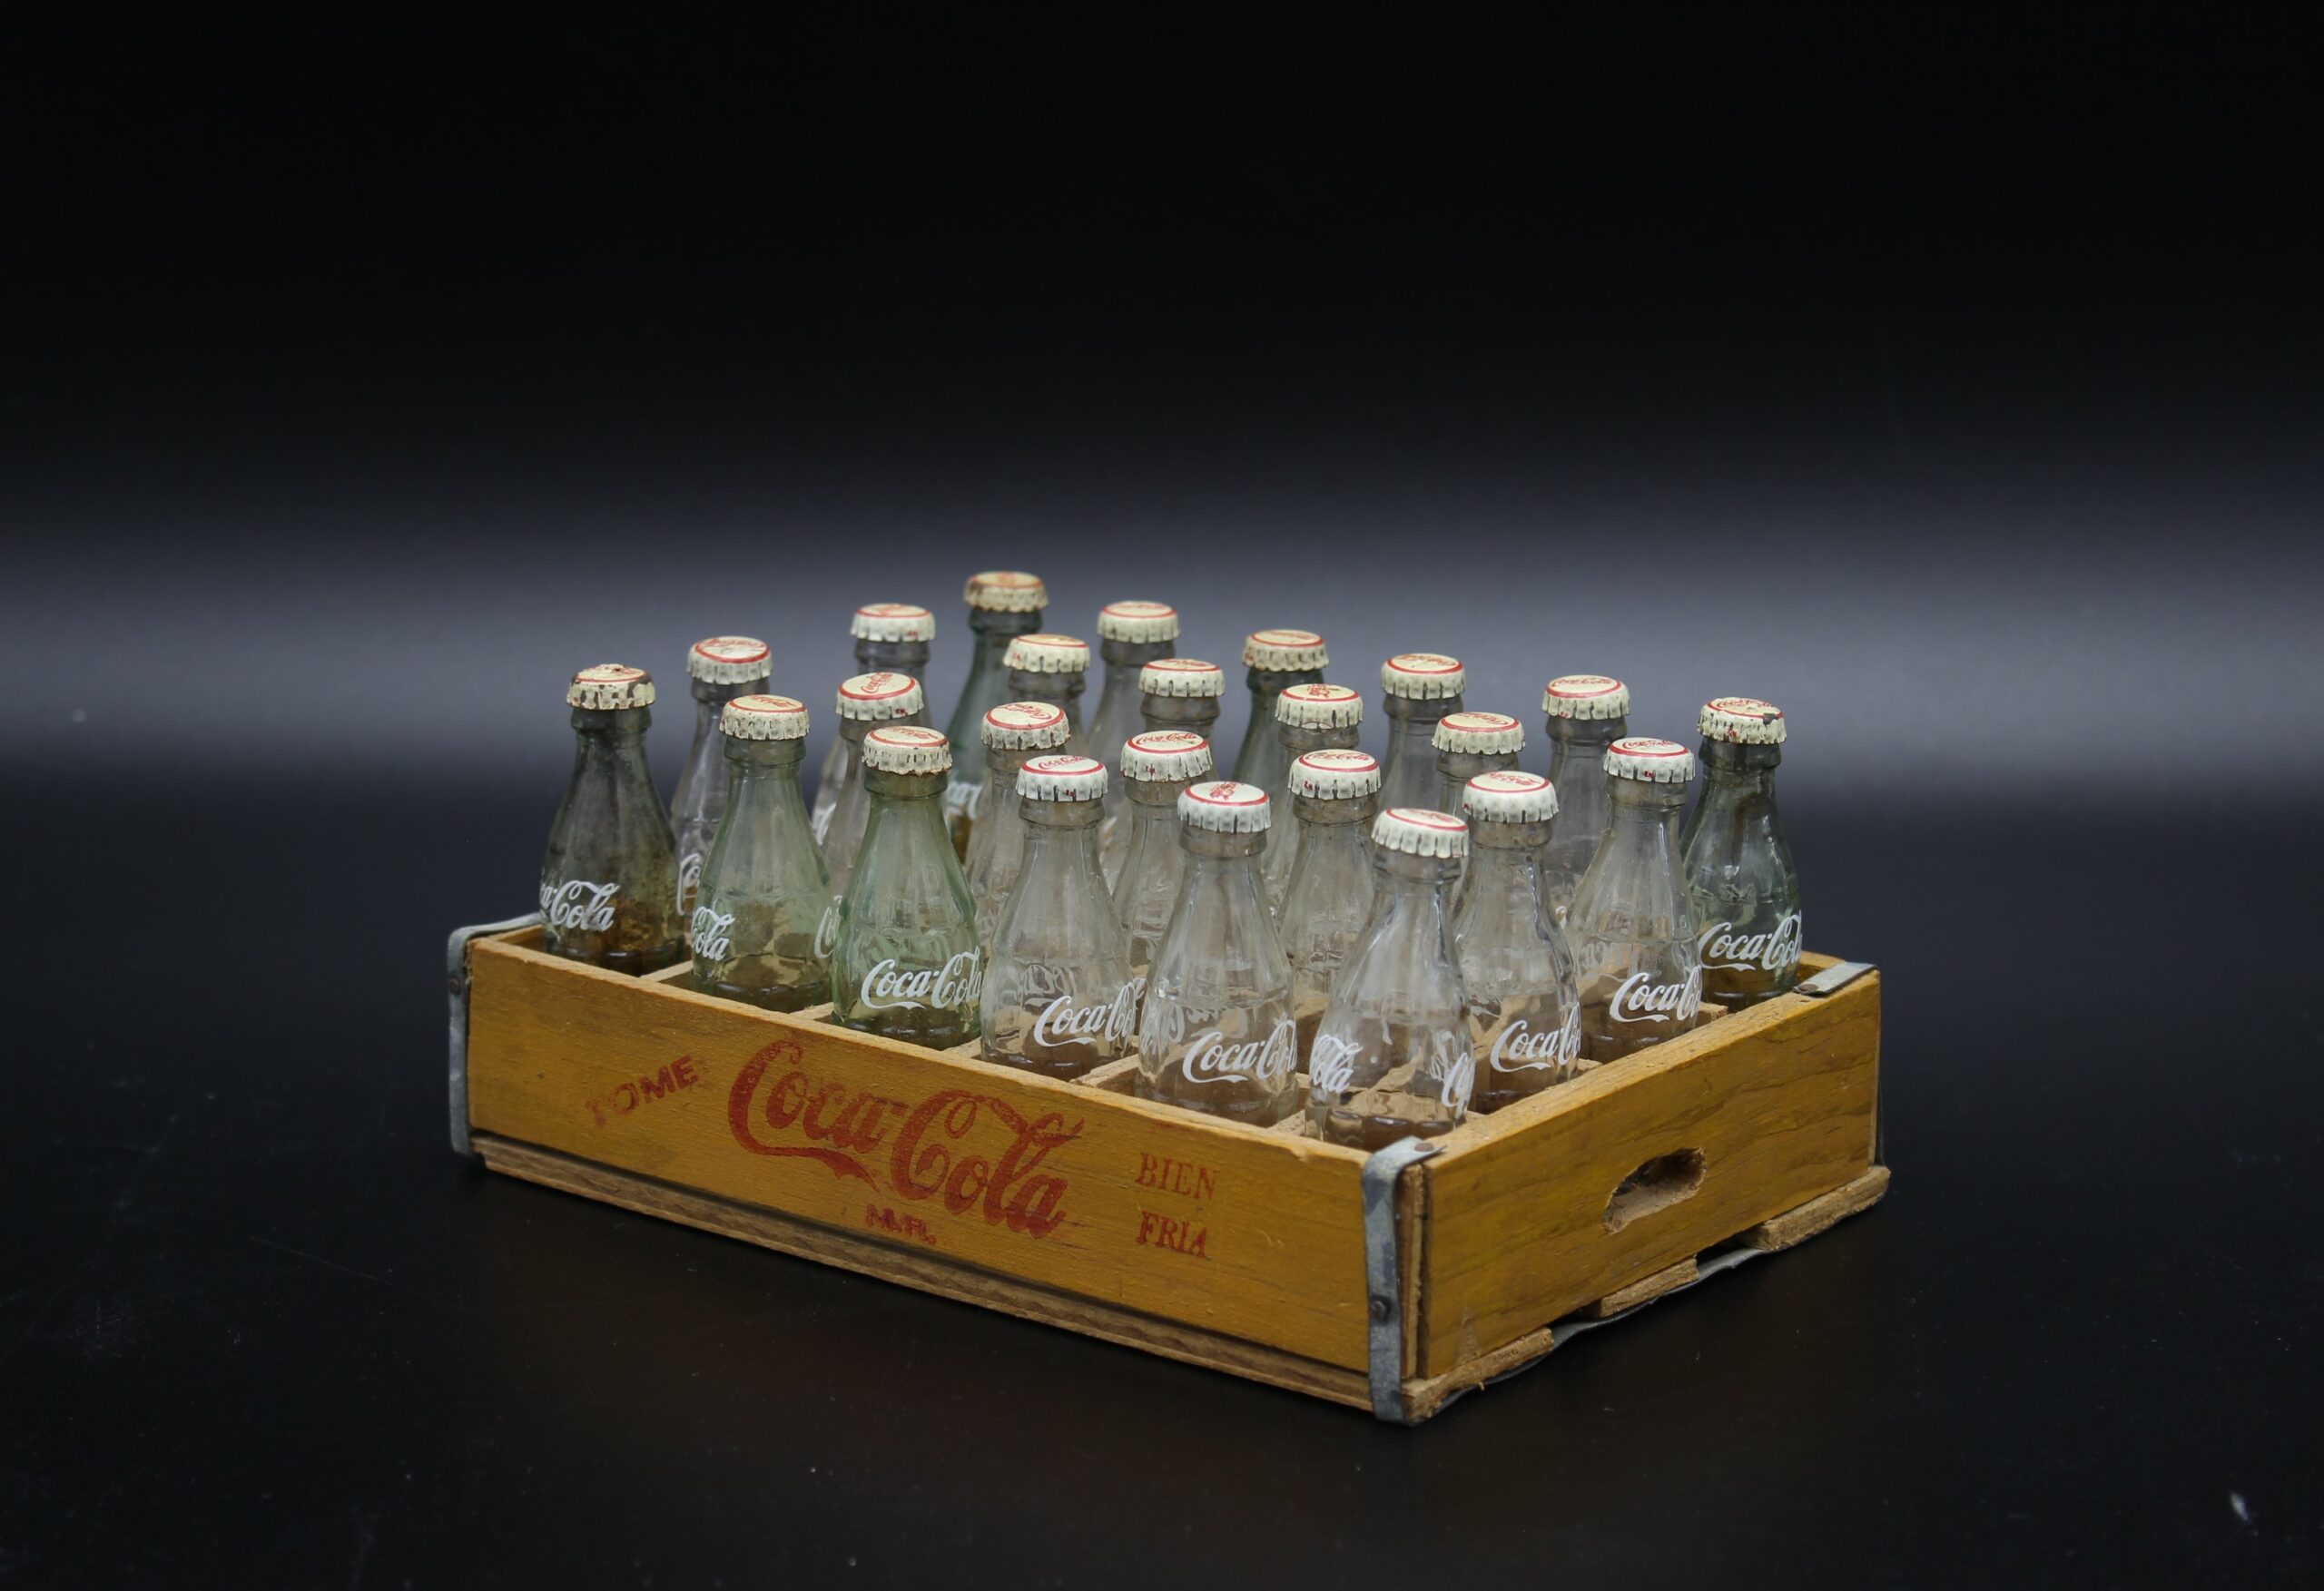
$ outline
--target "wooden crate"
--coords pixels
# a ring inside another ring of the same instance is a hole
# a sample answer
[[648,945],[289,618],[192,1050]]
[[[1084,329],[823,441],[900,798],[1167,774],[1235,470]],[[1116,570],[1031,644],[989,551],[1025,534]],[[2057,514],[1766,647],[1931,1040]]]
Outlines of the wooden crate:
[[1423,1144],[1414,1139],[1372,1155],[1276,1129],[1233,1125],[1135,1098],[1128,1062],[1069,1084],[1036,1078],[959,1051],[936,1052],[693,993],[680,967],[641,979],[581,966],[541,952],[537,917],[456,933],[450,948],[452,1141],[494,1170],[927,1291],[1417,1423],[1457,1394],[1535,1360],[1574,1333],[1752,1255],[1787,1247],[1878,1201],[1888,1181],[1878,1146],[1879,976],[1868,966],[1809,956],[1802,987]]

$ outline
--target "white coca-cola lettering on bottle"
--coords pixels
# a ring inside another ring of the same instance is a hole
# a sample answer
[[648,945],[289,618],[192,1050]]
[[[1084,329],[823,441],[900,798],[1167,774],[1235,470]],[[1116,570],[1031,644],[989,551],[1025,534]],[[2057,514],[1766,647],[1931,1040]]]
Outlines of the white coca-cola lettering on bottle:
[[826,908],[818,923],[813,942],[814,954],[820,958],[829,959],[835,946],[839,925],[842,900],[835,896]]
[[861,1004],[874,1009],[911,1008],[943,1009],[959,1007],[975,999],[980,988],[979,952],[965,949],[953,955],[940,968],[901,968],[893,958],[883,959],[867,972],[862,983]]
[[1535,1029],[1521,1018],[1511,1022],[1496,1038],[1490,1054],[1490,1064],[1492,1070],[1511,1073],[1529,1070],[1561,1068],[1571,1065],[1580,1054],[1580,1007],[1570,1007],[1563,1026],[1555,1029]]
[[691,936],[695,957],[707,961],[723,961],[729,958],[731,948],[730,931],[736,914],[715,912],[706,907],[698,907],[692,915]]
[[1798,963],[1803,941],[1801,914],[1795,912],[1785,917],[1774,928],[1762,933],[1745,935],[1735,933],[1733,923],[1725,921],[1711,924],[1703,930],[1699,942],[1701,959],[1706,969],[1778,973]]
[[618,883],[599,884],[585,880],[570,880],[556,887],[545,881],[540,885],[540,909],[547,925],[567,930],[603,931],[612,928],[614,922],[613,900],[620,888]]
[[1419,1068],[1421,1075],[1437,1079],[1440,1084],[1440,1098],[1449,1105],[1465,1105],[1473,1092],[1474,1072],[1473,1052],[1469,1046],[1443,1042],[1424,1057]]
[[1354,1059],[1360,1054],[1361,1046],[1330,1035],[1318,1035],[1312,1043],[1308,1065],[1311,1089],[1319,1094],[1338,1095],[1347,1092],[1352,1083]]
[[1134,1035],[1144,979],[1137,979],[1122,987],[1111,1001],[1075,1005],[1070,995],[1060,995],[1041,1010],[1031,1028],[1032,1041],[1048,1046],[1101,1036],[1109,1040],[1122,1040]]
[[1181,1061],[1181,1071],[1189,1082],[1197,1084],[1248,1078],[1272,1089],[1291,1075],[1295,1064],[1295,1023],[1285,1017],[1265,1038],[1228,1043],[1216,1027],[1196,1035]]
[[1611,1019],[1621,1022],[1691,1022],[1699,1011],[1701,996],[1700,967],[1692,970],[1685,983],[1655,984],[1648,972],[1634,973],[1619,986],[1610,1005]]
[[832,817],[836,810],[836,800],[832,805],[820,808],[811,818],[811,826],[815,842],[819,847],[826,841]]

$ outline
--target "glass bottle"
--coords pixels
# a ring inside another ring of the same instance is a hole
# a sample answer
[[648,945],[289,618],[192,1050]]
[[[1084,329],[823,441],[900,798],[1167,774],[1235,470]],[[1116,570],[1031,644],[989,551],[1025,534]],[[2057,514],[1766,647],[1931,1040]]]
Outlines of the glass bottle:
[[1698,921],[1704,997],[1733,1010],[1763,1002],[1790,989],[1797,983],[1802,936],[1798,879],[1777,808],[1774,782],[1787,730],[1782,710],[1757,698],[1725,697],[1707,702],[1699,718],[1705,779],[1702,796],[1681,836],[1682,873]]
[[1266,909],[1257,865],[1272,804],[1264,790],[1240,782],[1216,781],[1194,783],[1177,799],[1185,869],[1178,900],[1152,964],[1140,1022],[1138,1096],[1253,1125],[1272,1125],[1296,1107],[1296,1046],[1289,971]]
[[612,970],[643,975],[673,965],[687,954],[677,902],[675,837],[648,771],[644,740],[656,692],[649,673],[635,667],[604,663],[576,673],[566,692],[576,743],[573,771],[553,823],[542,868],[539,896],[547,952]]
[[[1207,744],[1220,711],[1226,682],[1224,671],[1206,661],[1172,657],[1146,664],[1139,673],[1140,710],[1145,730],[1149,732],[1180,731],[1191,733]],[[1124,818],[1101,841],[1102,855],[1109,887],[1118,889],[1137,820],[1129,806],[1128,781],[1122,781],[1125,800]],[[1170,851],[1176,852],[1175,793],[1171,799]]]
[[975,906],[979,945],[988,945],[1022,865],[1025,832],[1018,812],[1017,773],[1027,759],[1047,752],[1069,751],[1069,727],[1062,708],[1049,702],[1026,702],[999,704],[986,714],[980,729],[988,775],[983,813],[971,835],[965,876]]
[[[1291,810],[1293,771],[1299,757],[1318,750],[1353,750],[1357,746],[1363,712],[1361,693],[1346,686],[1316,683],[1287,686],[1276,698],[1277,733],[1293,763],[1286,767],[1285,785],[1269,792],[1282,810]],[[1271,910],[1280,913],[1305,824],[1288,822],[1271,825],[1262,869]]]
[[1293,975],[1299,1054],[1307,1056],[1333,982],[1370,918],[1375,890],[1369,837],[1378,809],[1381,766],[1370,754],[1352,749],[1309,751],[1294,763],[1289,782],[1290,804],[1301,835],[1279,912],[1279,937]]
[[1502,713],[1465,710],[1440,719],[1432,738],[1438,781],[1437,809],[1452,812],[1460,812],[1470,781],[1480,774],[1517,768],[1525,735],[1519,720]]
[[[1008,646],[1016,637],[1040,631],[1047,597],[1045,585],[1038,576],[1019,572],[989,571],[970,576],[964,592],[974,643],[969,672],[948,725],[948,738],[953,746],[973,746],[985,712],[1011,698],[1005,663]],[[946,819],[958,855],[964,858],[984,791],[984,774],[981,765],[959,767],[943,800]]]
[[[1179,631],[1179,614],[1169,604],[1124,600],[1108,604],[1098,616],[1098,653],[1106,667],[1099,700],[1086,737],[1089,755],[1108,771],[1118,767],[1123,744],[1143,728],[1141,680],[1145,665],[1168,657]],[[1101,854],[1114,844],[1115,836],[1127,825],[1126,798],[1119,781],[1109,781],[1099,840]]]
[[1610,1062],[1689,1031],[1698,1017],[1702,991],[1697,924],[1684,888],[1678,841],[1679,824],[1693,771],[1691,753],[1673,741],[1628,736],[1609,746],[1604,761],[1612,819],[1574,895],[1566,927],[1576,959],[1584,1056],[1596,1063]]
[[1274,714],[1275,698],[1289,685],[1320,682],[1329,655],[1323,636],[1308,630],[1280,628],[1257,631],[1247,636],[1243,655],[1251,699],[1250,716],[1235,763],[1235,780],[1269,791],[1280,789],[1290,761],[1281,744]]
[[[934,614],[918,604],[881,603],[857,608],[851,622],[858,673],[888,673],[924,680],[935,628]],[[848,748],[844,738],[835,735],[828,751],[814,793],[812,819],[816,843],[822,844],[846,779]],[[927,725],[925,704],[918,714],[901,721]]]
[[1081,755],[1087,743],[1082,726],[1080,701],[1086,688],[1086,677],[1090,653],[1086,641],[1051,632],[1019,636],[1012,641],[1005,655],[1011,700],[1051,703],[1065,712],[1069,732],[1065,749]]
[[1437,1136],[1459,1124],[1468,1107],[1473,1075],[1473,1054],[1464,995],[1449,931],[1449,895],[1467,847],[1467,827],[1459,818],[1429,809],[1390,808],[1372,826],[1375,901],[1364,930],[1331,987],[1328,1007],[1308,1053],[1310,1123],[1327,1140],[1374,1152],[1410,1135]]
[[1121,764],[1123,781],[1128,791],[1129,839],[1124,865],[1113,888],[1116,915],[1127,936],[1131,967],[1142,978],[1147,973],[1179,897],[1186,854],[1179,842],[1177,799],[1195,781],[1210,778],[1214,766],[1210,742],[1188,731],[1165,730],[1142,732],[1125,744]]
[[951,759],[947,738],[928,728],[893,723],[875,727],[863,737],[863,779],[873,802],[864,842],[838,916],[832,955],[832,1019],[841,1026],[933,1048],[952,1047],[978,1037],[981,962],[975,934],[973,906],[943,821],[941,805]]
[[1481,1113],[1498,1109],[1571,1078],[1580,1053],[1580,1007],[1572,953],[1548,899],[1543,859],[1558,809],[1554,786],[1541,775],[1512,769],[1479,774],[1467,782],[1462,800],[1471,831],[1470,859],[1453,915],[1452,940],[1471,1016],[1477,1077],[1471,1107]]
[[872,803],[863,776],[862,743],[868,732],[885,723],[904,723],[924,728],[924,693],[918,680],[900,673],[880,673],[855,676],[842,683],[837,692],[838,742],[843,751],[839,796],[820,842],[834,899],[844,894],[862,843]]
[[1107,894],[1098,863],[1098,830],[1102,820],[1107,773],[1093,758],[1050,753],[1029,759],[1016,775],[1019,810],[1026,830],[1023,869],[1001,914],[988,955],[980,1007],[984,1057],[1063,1080],[1133,1054],[1142,985],[1130,967],[1128,941]]
[[748,637],[715,636],[696,643],[688,652],[685,667],[696,708],[694,736],[671,802],[671,820],[676,846],[679,912],[682,921],[691,915],[698,878],[728,799],[729,773],[720,731],[720,712],[728,701],[763,690],[771,672],[771,655],[765,643]]
[[1458,659],[1443,654],[1409,652],[1389,658],[1381,670],[1388,741],[1383,772],[1382,802],[1384,809],[1402,807],[1430,810],[1439,791],[1433,736],[1440,720],[1462,710],[1466,671]]
[[1558,793],[1561,815],[1551,841],[1546,865],[1551,899],[1561,920],[1569,920],[1571,898],[1611,818],[1603,759],[1609,745],[1626,735],[1630,692],[1621,682],[1600,674],[1572,674],[1551,680],[1545,687],[1543,707],[1551,750],[1549,775]]
[[807,709],[793,698],[751,693],[724,705],[721,717],[722,751],[733,772],[731,798],[701,875],[697,903],[691,916],[691,986],[697,991],[779,1011],[797,1011],[829,1000],[829,967],[817,935],[832,901],[828,874],[812,833],[798,778],[809,727]]

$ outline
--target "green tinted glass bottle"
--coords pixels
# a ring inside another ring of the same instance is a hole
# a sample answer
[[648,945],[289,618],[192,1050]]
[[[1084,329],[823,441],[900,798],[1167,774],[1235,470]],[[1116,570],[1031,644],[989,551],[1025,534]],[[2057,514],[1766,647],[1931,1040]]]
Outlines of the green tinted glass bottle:
[[582,670],[566,692],[577,746],[572,776],[551,828],[538,892],[548,952],[612,970],[642,975],[675,964],[686,955],[677,899],[675,837],[647,768],[644,743],[655,689],[645,670],[608,663]]
[[798,1011],[829,998],[828,965],[817,948],[817,929],[832,903],[828,876],[813,840],[799,779],[809,716],[803,704],[788,697],[753,693],[725,704],[720,718],[724,757],[730,770],[730,797],[700,880],[690,927],[693,955],[690,980],[697,991],[780,1011]]
[[941,804],[952,760],[946,737],[918,726],[890,724],[869,731],[863,741],[864,785],[872,801],[865,838],[840,908],[832,953],[833,1019],[843,1026],[933,1048],[947,1048],[978,1037],[981,969],[973,905],[944,823]]

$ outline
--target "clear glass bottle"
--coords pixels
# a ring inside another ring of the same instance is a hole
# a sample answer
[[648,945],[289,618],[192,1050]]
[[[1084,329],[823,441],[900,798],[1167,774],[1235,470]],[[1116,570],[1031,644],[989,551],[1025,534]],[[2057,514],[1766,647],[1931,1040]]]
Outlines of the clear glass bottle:
[[793,698],[751,693],[724,705],[721,720],[723,755],[732,770],[731,798],[701,876],[697,901],[690,919],[691,985],[697,991],[786,1013],[822,1004],[830,998],[829,967],[818,936],[832,899],[827,871],[812,833],[799,780],[809,725],[807,709]]
[[1210,742],[1187,730],[1162,730],[1135,735],[1125,746],[1120,767],[1129,800],[1129,840],[1123,866],[1112,889],[1117,917],[1126,934],[1132,970],[1143,979],[1176,907],[1183,877],[1185,852],[1179,842],[1178,797],[1196,781],[1209,779],[1215,768]]
[[1456,817],[1429,809],[1390,808],[1372,826],[1376,898],[1370,920],[1330,989],[1329,1004],[1307,1056],[1310,1124],[1326,1140],[1374,1152],[1410,1135],[1437,1136],[1458,1125],[1467,1110],[1473,1079],[1473,1051],[1462,985],[1451,942],[1448,898],[1467,847],[1467,825]]
[[[1286,767],[1285,785],[1270,791],[1280,811],[1291,811],[1293,772],[1298,758],[1316,750],[1355,750],[1359,738],[1364,702],[1360,693],[1345,686],[1314,682],[1287,687],[1276,697],[1277,733],[1293,763]],[[1305,825],[1295,822],[1271,824],[1262,867],[1270,908],[1279,913]]]
[[[1225,673],[1217,665],[1198,660],[1172,657],[1146,664],[1139,673],[1140,709],[1146,732],[1186,732],[1207,743],[1220,712],[1226,681]],[[1125,818],[1100,843],[1108,885],[1118,890],[1137,824],[1135,812],[1129,809],[1128,781],[1124,780]],[[1176,852],[1175,793],[1171,799],[1170,850]]]
[[632,974],[650,973],[684,959],[686,949],[677,901],[675,837],[648,770],[644,741],[656,692],[647,672],[625,665],[603,663],[576,673],[566,692],[576,743],[573,771],[553,823],[542,868],[539,892],[546,951],[590,965]]
[[1296,1043],[1289,971],[1266,909],[1257,863],[1272,804],[1265,791],[1248,784],[1219,781],[1194,783],[1179,797],[1180,844],[1187,855],[1179,898],[1149,972],[1139,1034],[1138,1096],[1249,1124],[1271,1125],[1296,1107]]
[[820,842],[834,899],[844,894],[864,838],[872,802],[863,778],[862,740],[871,730],[890,722],[925,727],[924,692],[918,680],[900,673],[880,673],[855,676],[842,683],[836,694],[838,743],[843,751],[839,796]]
[[1333,981],[1370,919],[1375,891],[1369,836],[1378,811],[1381,766],[1370,754],[1351,748],[1306,752],[1294,763],[1289,781],[1290,806],[1302,833],[1278,914],[1279,938],[1292,970],[1299,1054],[1307,1056]]
[[763,690],[771,672],[771,655],[765,643],[746,636],[714,636],[696,643],[686,656],[686,669],[696,710],[693,740],[675,791],[670,811],[678,862],[678,906],[682,921],[692,913],[698,878],[728,798],[729,778],[720,730],[720,710],[731,700]]
[[1090,654],[1087,642],[1054,632],[1019,636],[1010,643],[1005,657],[1012,700],[1051,703],[1064,711],[1069,732],[1065,750],[1084,755],[1086,747],[1080,708]]
[[1460,812],[1469,781],[1480,774],[1517,768],[1525,736],[1520,721],[1506,714],[1479,711],[1462,711],[1440,719],[1432,738],[1438,780],[1437,809],[1448,811]]
[[[1008,683],[1005,658],[1009,645],[1016,637],[1040,631],[1048,597],[1041,579],[1022,572],[990,571],[970,576],[964,590],[974,647],[962,693],[949,720],[947,736],[953,746],[974,746],[985,712],[1013,697]],[[959,769],[944,797],[946,820],[958,855],[964,859],[985,789],[981,761],[971,757]]]
[[1598,674],[1572,674],[1551,680],[1545,687],[1543,707],[1551,750],[1549,776],[1558,793],[1561,817],[1556,824],[1546,863],[1552,902],[1561,920],[1569,920],[1573,892],[1596,850],[1611,816],[1604,765],[1606,748],[1626,735],[1630,694],[1622,682]]
[[949,1048],[978,1038],[982,963],[974,931],[974,909],[942,817],[941,803],[951,760],[947,738],[924,727],[889,723],[873,729],[863,738],[863,778],[873,802],[864,843],[839,912],[831,957],[834,1021],[842,1026],[932,1048]]
[[1577,961],[1584,1056],[1593,1062],[1607,1063],[1686,1033],[1697,1021],[1703,992],[1696,919],[1684,886],[1678,841],[1679,827],[1693,771],[1693,756],[1681,745],[1657,739],[1627,736],[1608,748],[1604,761],[1612,819],[1573,897],[1566,928]]
[[1128,941],[1107,894],[1098,863],[1098,830],[1102,820],[1107,773],[1093,758],[1050,753],[1029,759],[1016,775],[1018,806],[1026,831],[1023,869],[994,931],[987,957],[980,1007],[984,1057],[1063,1080],[1134,1054],[1142,982],[1131,970]]
[[[1099,700],[1087,733],[1088,753],[1107,771],[1118,767],[1123,744],[1143,728],[1141,681],[1145,665],[1167,658],[1179,633],[1179,615],[1170,604],[1144,601],[1124,601],[1108,604],[1098,615],[1098,652],[1105,666]],[[1109,782],[1099,840],[1101,853],[1113,847],[1116,837],[1127,824],[1126,797],[1118,781]]]
[[[913,604],[878,603],[858,608],[850,622],[858,673],[895,673],[924,681],[936,626],[931,611]],[[832,818],[846,782],[848,746],[843,737],[835,734],[823,763],[815,791],[812,819],[817,844],[824,843]],[[926,726],[929,717],[924,704],[919,714],[901,721]]]
[[1470,1012],[1477,1075],[1470,1108],[1482,1113],[1495,1110],[1570,1079],[1580,1054],[1580,1007],[1573,956],[1548,899],[1544,855],[1558,809],[1554,786],[1541,775],[1512,769],[1475,775],[1463,791],[1463,808],[1472,830],[1468,866],[1453,913],[1452,941]]
[[1384,809],[1401,807],[1431,810],[1439,791],[1433,742],[1434,728],[1445,716],[1462,711],[1466,670],[1457,658],[1437,653],[1408,653],[1391,657],[1381,670],[1387,734],[1381,799]]
[[1281,744],[1275,717],[1275,698],[1289,685],[1321,682],[1329,653],[1323,637],[1315,632],[1291,628],[1260,630],[1247,636],[1243,655],[1251,701],[1250,716],[1235,763],[1234,779],[1271,791],[1280,789],[1291,760]]
[[1699,718],[1704,781],[1702,795],[1681,836],[1682,873],[1699,924],[1704,997],[1734,1011],[1788,992],[1797,984],[1802,938],[1799,885],[1775,796],[1775,776],[1787,733],[1782,710],[1758,698],[1725,697],[1707,702]]
[[987,794],[977,829],[971,834],[965,874],[975,908],[979,944],[988,945],[1022,865],[1026,830],[1019,819],[1016,775],[1027,760],[1043,753],[1070,751],[1068,722],[1062,709],[1051,702],[1022,702],[1000,704],[987,713],[980,730],[987,769]]

